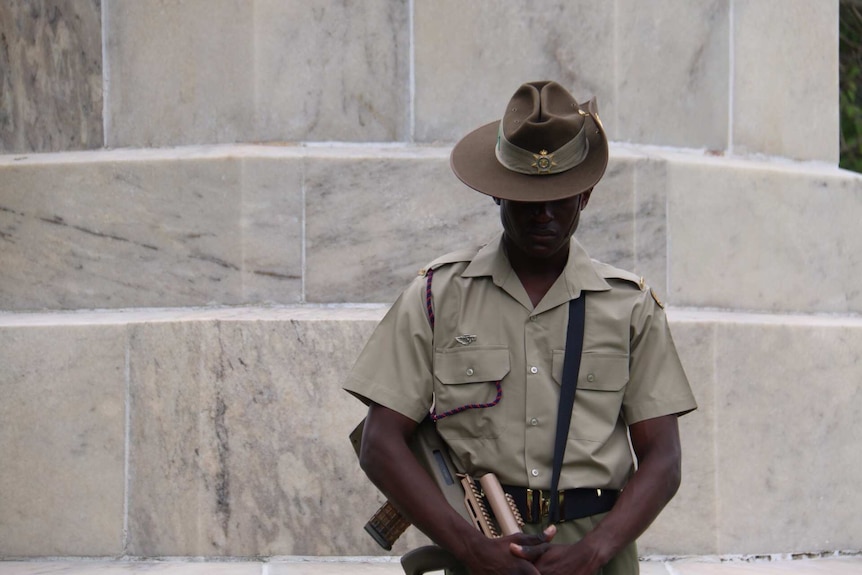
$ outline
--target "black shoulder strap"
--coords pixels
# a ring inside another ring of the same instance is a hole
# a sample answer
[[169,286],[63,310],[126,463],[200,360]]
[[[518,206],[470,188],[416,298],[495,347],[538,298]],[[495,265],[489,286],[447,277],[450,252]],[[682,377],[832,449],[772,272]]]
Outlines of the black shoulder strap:
[[563,371],[555,439],[549,515],[550,521],[556,523],[559,519],[559,499],[557,495],[562,465],[571,418],[578,376],[583,345],[585,317],[585,302],[586,292],[582,291],[580,297],[569,302],[569,313]]

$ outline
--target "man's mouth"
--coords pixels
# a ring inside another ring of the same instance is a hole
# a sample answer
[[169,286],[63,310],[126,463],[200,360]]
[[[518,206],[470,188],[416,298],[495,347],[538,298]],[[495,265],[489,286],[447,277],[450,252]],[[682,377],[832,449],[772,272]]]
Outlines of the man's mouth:
[[556,232],[552,230],[548,229],[538,229],[535,228],[527,230],[527,235],[534,237],[552,237],[556,236]]

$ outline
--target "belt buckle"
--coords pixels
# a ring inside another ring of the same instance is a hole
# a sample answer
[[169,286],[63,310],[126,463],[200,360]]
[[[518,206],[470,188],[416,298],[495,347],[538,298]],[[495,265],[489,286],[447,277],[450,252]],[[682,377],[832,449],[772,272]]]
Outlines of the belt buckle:
[[[528,517],[527,521],[531,523],[537,523],[545,519],[549,516],[550,508],[551,492],[526,488],[526,509]],[[564,503],[565,499],[563,491],[558,491],[558,508],[560,519],[565,517],[564,512]],[[564,518],[558,521],[563,522]]]

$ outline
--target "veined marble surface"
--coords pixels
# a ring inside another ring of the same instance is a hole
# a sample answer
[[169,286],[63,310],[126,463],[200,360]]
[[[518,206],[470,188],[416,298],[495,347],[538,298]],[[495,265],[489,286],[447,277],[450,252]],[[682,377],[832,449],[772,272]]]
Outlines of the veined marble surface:
[[[481,125],[501,118],[509,98],[521,83],[552,78],[568,87],[580,102],[596,95],[603,118],[613,118],[617,114],[613,71],[615,67],[614,24],[614,2],[550,0],[537,5],[527,0],[516,0],[504,2],[443,0],[419,0],[414,2],[415,97],[415,134],[418,142],[454,141]],[[607,123],[612,137],[617,134],[618,124]]]
[[[232,322],[137,325],[130,331],[131,422],[129,525],[129,553],[136,555],[272,555],[286,552],[311,555],[374,553],[376,546],[361,528],[383,500],[363,477],[347,437],[364,415],[364,406],[340,389],[340,383],[376,322],[284,322]],[[415,533],[400,543],[402,551],[417,540]]]
[[41,152],[98,148],[103,145],[102,88],[101,2],[97,0],[68,0],[61,2],[46,0],[4,0],[0,5],[0,143],[0,154],[16,152]]
[[0,451],[0,556],[66,556],[85,552],[89,555],[114,555],[121,551],[125,492],[124,480],[126,389],[126,326],[52,326],[0,327]]
[[67,163],[18,162],[0,167],[0,239],[4,247],[0,255],[5,277],[0,282],[0,307],[7,309],[63,309],[222,304],[238,304],[244,301],[291,303],[301,301],[302,196],[300,163],[256,158],[213,157],[117,161]]
[[107,146],[162,146],[191,144],[276,141],[404,141],[408,140],[409,34],[406,3],[374,0],[351,4],[328,0],[311,3],[264,0],[223,0],[218,2],[195,0],[184,2],[114,2],[106,5],[106,77],[111,88],[106,96]]
[[[500,231],[498,210],[489,198],[460,184],[448,168],[449,147],[399,146],[255,146],[241,145],[158,150],[0,156],[0,263],[6,272],[0,283],[0,307],[10,310],[361,302],[391,303],[419,269],[443,253],[488,241]],[[663,300],[675,305],[758,311],[850,313],[862,312],[862,294],[856,284],[862,250],[854,226],[862,214],[862,176],[823,163],[720,157],[651,147],[614,144],[608,171],[596,188],[576,236],[593,257],[642,275]]]
[[[764,0],[756,2],[733,2],[733,47],[732,142],[731,149],[737,153],[758,153],[837,163],[839,158],[839,114],[836,104],[839,100],[838,56],[838,2],[819,2],[815,0]],[[815,121],[800,121],[800,101],[823,111]],[[798,70],[817,70],[815,74],[799,74]]]
[[[571,87],[581,100],[596,95],[611,138],[622,141],[779,155],[799,159],[837,160],[837,7],[796,0],[735,4],[720,0],[641,2],[547,1],[536,7],[524,0],[463,2],[439,0],[293,3],[259,0],[112,2],[73,0],[62,3],[14,0],[4,4],[2,21],[8,45],[0,71],[0,84],[9,95],[0,106],[0,150],[26,151],[131,146],[159,146],[243,142],[343,141],[452,142],[480,124],[500,118],[507,98],[521,82],[551,77]],[[820,103],[807,109],[805,122],[796,121],[799,101]]]
[[862,213],[862,176],[854,173],[802,164],[770,164],[706,161],[690,163],[683,158],[668,164],[669,297],[676,305],[775,312],[807,311],[829,313],[862,313],[862,291],[858,279],[862,273],[862,235],[855,232]]

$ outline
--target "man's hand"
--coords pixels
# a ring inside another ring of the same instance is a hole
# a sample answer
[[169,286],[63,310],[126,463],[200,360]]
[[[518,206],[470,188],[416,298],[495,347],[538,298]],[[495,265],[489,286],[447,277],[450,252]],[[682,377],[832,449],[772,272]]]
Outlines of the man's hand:
[[555,525],[549,525],[539,537],[538,542],[524,541],[511,541],[509,544],[509,551],[516,556],[534,563],[546,553],[551,546],[550,542],[556,534],[557,529]]
[[582,542],[571,545],[552,545],[550,541],[556,533],[556,527],[552,524],[544,531],[545,541],[537,545],[510,543],[510,550],[512,554],[523,559],[530,561],[542,575],[591,575],[597,572],[602,565],[598,556],[588,543]]
[[[550,541],[556,531],[553,527],[541,534],[530,535],[519,533],[496,539],[485,539],[484,544],[471,546],[471,556],[465,559],[465,563],[471,575],[539,575],[540,571],[533,563],[551,548]],[[515,553],[513,549],[522,549],[526,551],[520,555]]]
[[598,572],[602,566],[602,562],[595,551],[590,547],[589,542],[582,541],[571,545],[549,545],[537,556],[531,548],[516,546],[511,547],[512,553],[532,561],[535,567],[541,575],[592,575]]

